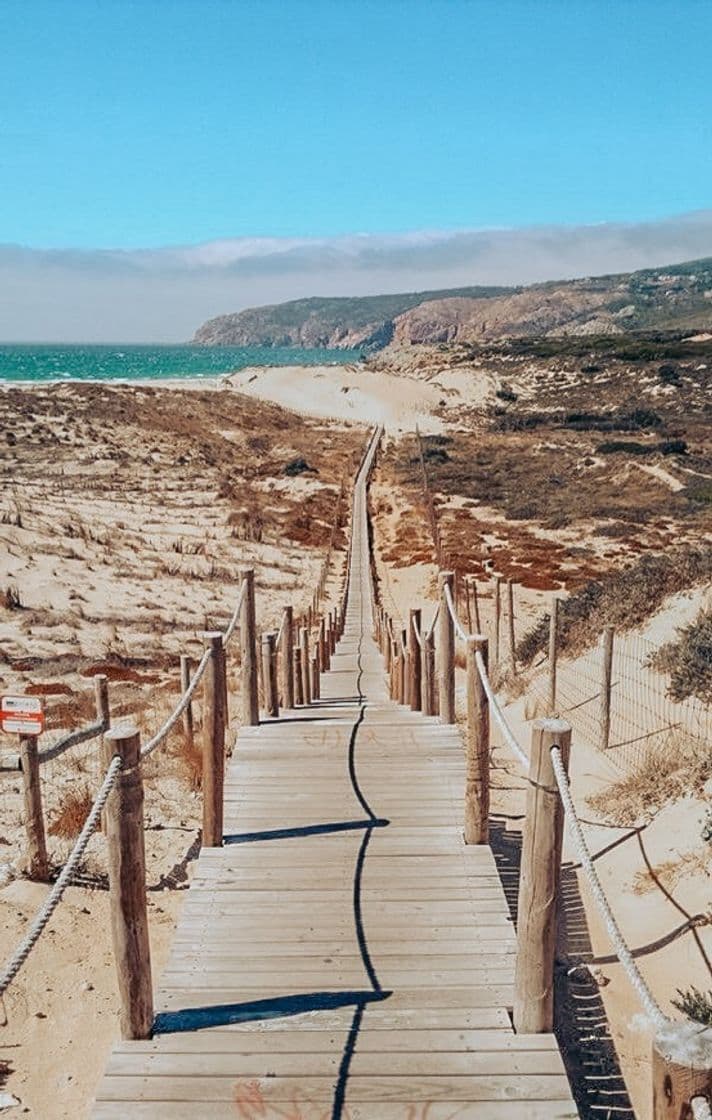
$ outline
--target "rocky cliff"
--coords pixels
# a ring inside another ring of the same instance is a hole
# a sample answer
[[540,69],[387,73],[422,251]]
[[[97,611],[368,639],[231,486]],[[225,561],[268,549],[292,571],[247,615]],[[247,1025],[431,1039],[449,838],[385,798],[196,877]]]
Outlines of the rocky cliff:
[[241,311],[212,319],[199,328],[192,341],[206,345],[362,349],[368,351],[421,344],[483,342],[512,337],[625,334],[630,331],[712,329],[712,258],[664,268],[603,277],[534,285],[524,289],[473,288],[357,298],[311,298]]

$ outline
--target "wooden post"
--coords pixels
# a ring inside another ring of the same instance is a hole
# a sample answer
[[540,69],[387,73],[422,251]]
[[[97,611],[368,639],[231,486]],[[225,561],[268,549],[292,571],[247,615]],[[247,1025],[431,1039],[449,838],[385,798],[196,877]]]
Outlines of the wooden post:
[[422,660],[422,710],[425,715],[437,715],[436,697],[435,660],[435,641],[433,632],[429,631],[423,639]]
[[411,652],[410,659],[410,679],[409,690],[411,711],[422,711],[421,685],[422,681],[422,656],[421,649],[416,632],[420,635],[420,641],[423,641],[422,634],[422,614],[420,609],[410,609],[410,619],[409,648]]
[[243,725],[254,726],[259,724],[258,665],[256,634],[254,571],[250,569],[242,571],[241,575],[247,586],[243,600],[240,619],[241,665],[242,719]]
[[311,658],[311,691],[312,699],[316,700],[320,699],[320,671],[319,660],[317,651],[314,651]]
[[295,705],[294,692],[293,664],[294,654],[294,627],[293,607],[289,605],[284,608],[281,648],[282,688],[282,702],[285,708],[293,709]]
[[468,574],[464,579],[463,583],[464,587],[465,607],[466,611],[467,627],[468,632],[472,634],[473,628],[471,606],[470,586],[471,578]]
[[396,641],[392,637],[391,642],[390,673],[390,696],[393,701],[398,701],[397,683],[399,678],[398,649]]
[[405,627],[401,631],[401,646],[403,677],[403,681],[401,701],[404,705],[410,705],[410,687],[411,673],[410,669],[411,655],[411,648],[408,639],[408,633]]
[[494,601],[494,665],[498,667],[500,658],[500,630],[501,608],[501,577],[495,576]]
[[549,718],[534,721],[533,725],[521,864],[515,976],[514,1023],[516,1032],[528,1034],[548,1032],[553,1029],[553,980],[564,812],[557,786],[551,758],[551,749],[555,744],[560,750],[564,765],[568,769],[571,735],[570,725],[562,720]]
[[120,1000],[120,1030],[123,1040],[147,1039],[152,1035],[153,1005],[150,950],[147,918],[143,804],[144,797],[140,763],[140,741],[137,729],[132,724],[110,729],[106,734],[112,756],[119,755],[123,764],[106,806],[108,860],[112,937]]
[[549,635],[549,653],[548,657],[549,669],[549,688],[548,705],[549,713],[553,715],[556,711],[557,669],[557,659],[558,647],[557,643],[558,621],[558,607],[559,601],[556,596],[552,596],[550,616]]
[[108,679],[106,675],[102,674],[98,674],[94,676],[94,685],[95,703],[97,719],[101,721],[104,731],[110,727],[111,721],[108,687]]
[[265,708],[266,714],[270,717],[278,717],[279,713],[276,654],[276,635],[273,631],[262,635],[262,656]]
[[514,587],[512,579],[507,579],[507,586],[508,612],[509,656],[512,673],[516,675],[516,652],[515,631],[514,608]]
[[226,716],[225,705],[225,652],[222,632],[205,632],[201,636],[210,650],[210,655],[203,679],[203,768],[202,773],[203,819],[202,843],[203,847],[221,847],[223,842],[225,739]]
[[[192,746],[194,739],[194,721],[193,716],[192,701],[189,701],[182,715],[182,723],[183,733],[187,743]],[[180,655],[180,683],[181,693],[185,693],[190,684],[192,673],[192,659],[186,654]]]
[[309,638],[309,632],[306,627],[302,627],[300,633],[301,666],[303,703],[308,706],[311,702],[310,673]]
[[476,577],[472,576],[470,579],[470,586],[472,594],[473,606],[475,629],[478,634],[482,634],[482,628],[479,607],[477,582]]
[[386,621],[384,625],[383,638],[383,652],[385,663],[385,671],[390,673],[392,652],[392,646],[391,631],[388,618],[386,615]]
[[336,612],[334,609],[332,618],[332,612],[329,613],[330,625],[329,630],[331,642],[330,651],[331,655],[334,655],[336,650],[337,634],[337,627]]
[[712,1028],[685,1021],[669,1024],[653,1041],[652,1066],[653,1092],[652,1120],[693,1120],[691,1101],[696,1097],[702,1097],[712,1104]]
[[320,664],[326,672],[330,667],[330,649],[329,640],[326,629],[326,623],[323,615],[320,620],[318,639],[318,647]]
[[49,869],[41,792],[39,758],[37,737],[33,735],[19,735],[20,764],[22,772],[24,799],[25,826],[28,846],[27,871],[31,879],[44,882],[48,880]]
[[304,705],[303,680],[301,665],[301,650],[300,646],[295,646],[293,654],[294,693],[295,697],[294,701],[296,706],[300,706]]
[[605,750],[609,747],[610,737],[610,721],[612,676],[614,637],[614,629],[609,626],[604,629],[603,637],[600,700],[600,748]]
[[487,669],[489,661],[488,640],[468,636],[466,658],[467,692],[466,786],[465,791],[464,836],[466,844],[487,844],[489,840],[489,816],[490,794],[489,782],[490,754],[490,733],[488,701],[476,663],[476,652],[480,653]]
[[449,586],[452,592],[454,576],[452,572],[441,572],[439,576],[440,603],[439,628],[439,705],[441,722],[448,724],[455,724],[455,675],[454,652],[454,626],[445,595],[445,587]]

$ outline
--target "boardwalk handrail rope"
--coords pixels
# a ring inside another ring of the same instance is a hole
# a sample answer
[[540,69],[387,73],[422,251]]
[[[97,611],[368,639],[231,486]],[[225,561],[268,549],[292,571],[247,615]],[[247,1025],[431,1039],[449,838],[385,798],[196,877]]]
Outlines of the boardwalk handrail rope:
[[43,932],[60,901],[79,863],[85,852],[107,800],[115,784],[122,766],[121,760],[117,755],[111,761],[77,840],[59,876],[43,904],[36,914],[25,936],[7,963],[0,977],[0,997],[4,994],[24,963]]
[[[551,749],[552,763],[567,823],[582,867],[586,874],[592,894],[604,921],[609,938],[619,960],[652,1023],[660,1030],[672,1022],[663,1012],[655,1000],[639,970],[618,926],[599,879],[575,809],[566,772],[559,749],[555,746]],[[490,709],[503,734],[507,744],[525,769],[529,767],[529,759],[518,743],[500,707],[491,685],[482,656],[478,651],[475,658],[479,675],[490,705]],[[455,628],[459,636],[465,640],[479,636],[467,634],[458,620],[449,586],[445,583],[444,590],[446,603]]]
[[[63,896],[96,828],[100,815],[112,790],[122,766],[120,757],[115,756],[109,764],[100,787],[85,820],[84,825],[53,887],[35,916],[28,930],[0,976],[0,996],[2,996],[23,965],[48,923]],[[174,710],[159,730],[141,749],[141,758],[147,757],[160,745],[178,721],[190,702],[211,658],[209,647],[201,659],[187,689],[182,694]],[[225,645],[235,628],[245,590],[245,582],[243,581],[236,610],[223,638]],[[85,733],[90,729],[81,729]]]
[[246,592],[246,581],[242,580],[240,591],[234,611],[223,638],[224,646],[228,645],[238,624],[239,619],[244,597]]
[[77,729],[69,733],[52,745],[40,750],[38,754],[38,762],[42,764],[53,760],[70,748],[81,744],[99,736],[105,729],[104,720],[98,720],[93,723],[82,728]]

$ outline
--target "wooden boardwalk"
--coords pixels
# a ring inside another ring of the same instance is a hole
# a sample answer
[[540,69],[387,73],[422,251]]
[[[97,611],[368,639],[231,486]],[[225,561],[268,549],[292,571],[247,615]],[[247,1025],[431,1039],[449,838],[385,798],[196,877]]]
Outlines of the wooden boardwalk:
[[459,1120],[463,1119],[554,1120],[577,1116],[556,1042],[551,1035],[517,1036],[511,1027],[515,935],[490,847],[466,847],[462,841],[463,753],[458,731],[388,701],[382,660],[373,639],[363,486],[356,492],[351,573],[345,631],[329,672],[322,675],[320,702],[240,732],[226,780],[225,847],[203,850],[158,992],[156,1032],[152,1041],[120,1043],[114,1048],[92,1112],[93,1120],[251,1120],[269,1116],[300,1120]]

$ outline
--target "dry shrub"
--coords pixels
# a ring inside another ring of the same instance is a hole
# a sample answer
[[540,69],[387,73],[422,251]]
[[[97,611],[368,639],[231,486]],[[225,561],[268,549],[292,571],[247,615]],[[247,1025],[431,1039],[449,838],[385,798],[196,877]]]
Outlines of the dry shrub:
[[653,891],[661,883],[667,891],[672,892],[682,880],[692,876],[712,874],[712,849],[701,847],[700,849],[688,851],[677,858],[664,861],[650,869],[638,871],[633,882],[634,893],[641,895]]
[[696,619],[688,626],[678,630],[678,637],[673,641],[662,646],[651,658],[651,666],[670,675],[669,694],[674,701],[682,701],[693,695],[707,704],[712,704],[712,607],[700,611]]
[[712,775],[712,755],[704,742],[681,733],[673,733],[657,746],[649,749],[643,761],[627,775],[588,799],[590,807],[605,821],[622,826],[631,827],[652,819],[658,811],[666,805],[687,795],[700,794],[705,783]]
[[78,785],[66,790],[62,795],[62,799],[58,807],[51,816],[48,830],[50,834],[64,839],[73,840],[78,836],[85,822],[93,803],[93,794],[87,785]]
[[199,792],[202,787],[203,759],[202,749],[199,735],[194,734],[192,738],[186,736],[183,730],[173,732],[170,744],[170,753],[176,761],[179,775],[191,792]]

